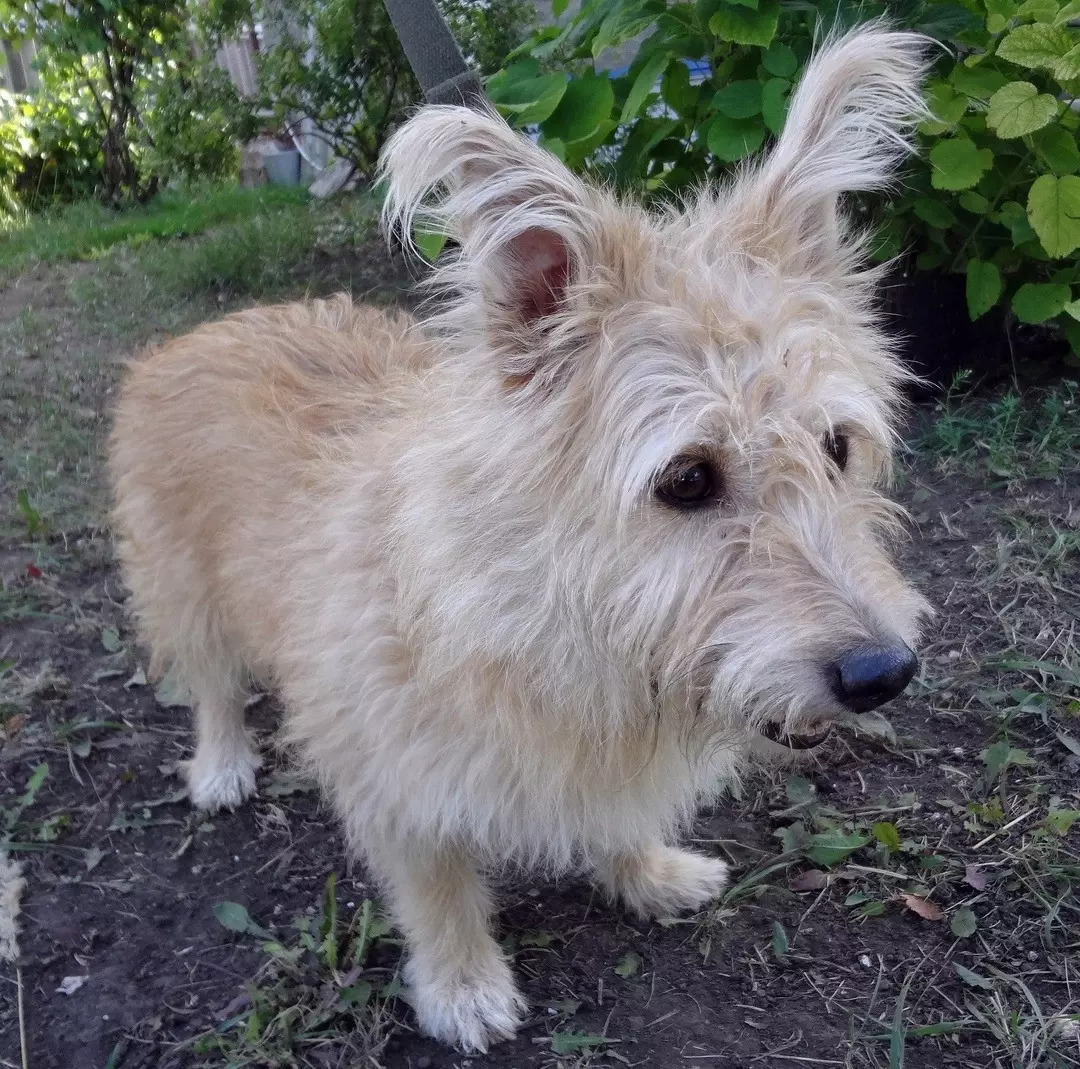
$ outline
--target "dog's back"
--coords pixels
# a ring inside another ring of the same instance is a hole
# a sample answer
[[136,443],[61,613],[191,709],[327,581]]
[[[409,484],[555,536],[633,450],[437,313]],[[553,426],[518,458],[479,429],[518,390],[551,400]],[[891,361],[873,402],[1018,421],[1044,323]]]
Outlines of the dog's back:
[[354,304],[348,296],[239,312],[173,341],[135,362],[121,392],[110,448],[118,548],[132,590],[142,639],[151,646],[155,672],[179,661],[191,670],[220,645],[235,644],[236,634],[229,618],[255,612],[269,644],[275,622],[242,597],[249,568],[277,571],[290,565],[278,551],[286,530],[299,523],[336,468],[331,459],[369,434],[374,444],[379,427],[401,414],[429,362],[429,347],[409,335],[411,322],[404,316]]

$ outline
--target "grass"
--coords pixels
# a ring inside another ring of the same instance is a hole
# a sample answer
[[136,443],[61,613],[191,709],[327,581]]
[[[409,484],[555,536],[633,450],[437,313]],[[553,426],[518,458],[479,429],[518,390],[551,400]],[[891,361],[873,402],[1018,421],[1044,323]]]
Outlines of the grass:
[[118,360],[148,341],[179,333],[198,323],[251,302],[353,289],[378,298],[386,293],[386,267],[363,252],[374,233],[374,204],[362,194],[331,202],[309,202],[302,192],[265,187],[255,190],[210,188],[188,195],[170,191],[146,207],[117,214],[97,204],[79,204],[48,216],[30,218],[0,237],[0,280],[48,263],[50,270],[44,277],[10,281],[11,312],[0,316],[0,534],[35,536],[27,527],[27,515],[36,515],[55,534],[100,522],[104,495],[100,459],[108,395],[120,371]]
[[198,1036],[187,1045],[198,1064],[241,1069],[250,1065],[274,1069],[308,1063],[308,1057],[332,1050],[336,1059],[349,1055],[351,1064],[377,1066],[379,1056],[390,1035],[393,1002],[401,986],[396,969],[380,962],[396,957],[392,926],[372,899],[347,904],[349,919],[341,917],[335,875],[328,877],[316,917],[302,914],[283,930],[272,932],[259,925],[238,902],[220,902],[213,910],[220,925],[240,938],[258,940],[266,959],[218,1026]]
[[119,212],[93,201],[78,202],[44,214],[27,214],[12,220],[0,231],[0,276],[16,274],[37,265],[47,265],[62,261],[98,259],[115,245],[126,243],[136,246],[149,240],[177,240],[201,234],[212,227],[234,224],[273,212],[301,208],[307,200],[304,190],[270,186],[250,190],[232,186],[199,188],[193,191],[167,190],[144,206]]
[[964,397],[967,375],[960,375],[955,381],[941,407],[939,416],[917,444],[919,449],[936,457],[943,471],[980,471],[1011,485],[1034,478],[1056,480],[1080,467],[1080,384],[1069,379],[1043,393],[1034,403],[1031,395],[1021,396],[1014,391],[990,400]]

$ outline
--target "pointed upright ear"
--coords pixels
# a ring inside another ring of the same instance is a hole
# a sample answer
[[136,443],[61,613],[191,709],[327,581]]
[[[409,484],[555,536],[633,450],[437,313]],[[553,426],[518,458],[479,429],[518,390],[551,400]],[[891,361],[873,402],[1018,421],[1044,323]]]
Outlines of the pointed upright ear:
[[388,141],[379,169],[388,186],[383,223],[409,244],[415,226],[446,235],[460,245],[460,270],[450,267],[446,276],[458,290],[476,290],[488,313],[489,329],[499,332],[501,345],[523,345],[551,327],[564,304],[569,285],[587,258],[595,214],[590,191],[557,159],[518,134],[493,112],[446,106],[430,106],[422,109]]
[[826,40],[808,64],[792,100],[781,137],[764,163],[741,180],[733,194],[740,215],[755,219],[755,228],[799,242],[804,255],[834,251],[842,235],[837,203],[843,193],[877,190],[888,185],[900,160],[911,150],[911,137],[917,123],[929,114],[921,93],[930,40],[914,33],[891,31],[880,22],[867,24],[843,36]]

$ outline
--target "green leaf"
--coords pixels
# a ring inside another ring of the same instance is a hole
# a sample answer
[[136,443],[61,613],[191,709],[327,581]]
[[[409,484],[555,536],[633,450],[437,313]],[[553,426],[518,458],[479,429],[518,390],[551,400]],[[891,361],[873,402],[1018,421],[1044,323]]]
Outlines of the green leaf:
[[195,700],[189,688],[175,669],[171,669],[154,689],[154,701],[163,708],[194,707]]
[[594,135],[605,120],[609,119],[614,103],[614,92],[610,77],[588,74],[569,82],[558,106],[542,124],[544,136],[558,138],[569,146],[574,142],[584,140]]
[[[1080,321],[1080,300],[1075,301],[1071,301],[1065,305],[1063,311],[1074,320]],[[1076,740],[1066,734],[1059,733],[1059,737],[1067,747],[1078,756],[1080,756],[1080,744],[1076,744]],[[1066,739],[1072,740],[1066,743]]]
[[1055,76],[1059,81],[1070,81],[1080,78],[1080,45],[1076,45],[1056,62],[1052,68]]
[[1056,123],[1041,130],[1033,139],[1033,148],[1040,159],[1056,175],[1076,174],[1080,170],[1080,147],[1078,147],[1076,135]]
[[990,100],[986,118],[987,123],[1001,138],[1017,138],[1034,132],[1048,125],[1057,116],[1058,104],[1054,97],[1048,94],[1040,94],[1034,85],[1025,81],[1014,81],[999,89]]
[[429,262],[434,263],[440,254],[446,243],[447,235],[418,230],[413,235],[415,245],[423,257]]
[[789,947],[789,943],[786,931],[778,921],[773,921],[771,943],[773,955],[776,960],[781,961],[786,957]]
[[636,77],[624,104],[619,120],[620,124],[626,123],[637,116],[648,97],[652,92],[657,81],[663,74],[670,60],[669,53],[659,50],[649,58]]
[[710,152],[723,162],[734,163],[757,151],[763,143],[766,135],[766,130],[760,118],[737,120],[718,114],[709,124],[707,138],[707,146]]
[[1000,223],[1009,229],[1014,247],[1018,247],[1028,242],[1037,240],[1037,236],[1029,223],[1028,214],[1023,205],[1015,201],[1007,201],[1001,205],[998,211],[990,216],[993,221]]
[[1057,0],[1027,0],[1018,8],[1017,15],[1022,18],[1038,22],[1044,22],[1055,23],[1059,9]]
[[762,65],[767,72],[775,77],[790,79],[798,69],[798,61],[794,52],[789,46],[779,42],[775,42],[762,54]]
[[689,70],[685,64],[678,62],[669,66],[662,81],[661,90],[665,103],[681,117],[689,117],[696,111],[702,88],[690,84]]
[[739,80],[728,84],[716,92],[712,100],[712,107],[722,114],[735,119],[745,119],[759,114],[762,108],[762,84],[756,80]]
[[576,1032],[554,1032],[550,1038],[550,1048],[553,1054],[560,1055],[592,1050],[613,1044],[619,1041],[602,1036]]
[[871,831],[877,841],[885,846],[890,853],[899,851],[901,843],[899,832],[894,824],[886,821],[873,823]]
[[556,19],[560,18],[568,6],[569,0],[552,0],[552,13],[554,18]]
[[949,75],[949,81],[959,92],[972,99],[987,102],[994,93],[1009,81],[1008,77],[993,69],[978,67],[972,69],[958,64]]
[[785,795],[790,806],[795,807],[811,805],[819,800],[819,796],[815,787],[805,776],[795,775],[788,778],[785,785]]
[[970,970],[958,963],[954,963],[955,969],[959,978],[967,985],[985,990],[993,990],[993,985],[990,980]]
[[354,985],[341,989],[338,994],[339,1004],[360,1009],[366,1006],[372,996],[373,990],[371,983],[365,980],[360,980]]
[[1044,820],[1044,824],[1058,835],[1063,837],[1067,835],[1076,821],[1080,818],[1080,811],[1074,810],[1063,810],[1051,809]]
[[1057,64],[1072,49],[1072,38],[1065,28],[1038,23],[1018,27],[1002,40],[997,49],[997,57],[1026,68],[1054,70]]
[[936,121],[930,121],[923,124],[923,128],[928,128],[928,132],[941,132],[956,125],[964,115],[968,106],[968,98],[947,81],[937,80],[928,87],[926,96],[928,105]]
[[853,911],[853,915],[859,918],[878,916],[884,915],[885,909],[885,904],[879,900],[871,900],[864,903]]
[[1019,321],[1030,324],[1038,324],[1048,321],[1060,313],[1071,298],[1071,289],[1068,285],[1048,283],[1026,283],[1017,291],[1012,300],[1012,308]]
[[929,155],[932,168],[931,181],[934,188],[948,190],[962,190],[974,186],[993,165],[993,153],[988,149],[980,149],[968,138],[954,138],[941,141],[932,148]]
[[[1053,20],[1055,25],[1063,25],[1077,18],[1080,18],[1080,0],[1070,0],[1063,6],[1057,9],[1057,4],[1054,2],[1055,12]],[[1037,3],[1040,0],[1029,0],[1029,2]],[[1049,4],[1052,0],[1045,0]]]
[[958,204],[967,211],[976,214],[984,214],[988,212],[990,208],[990,203],[987,198],[976,192],[969,190],[960,194],[957,200]]
[[838,829],[814,834],[809,837],[809,845],[805,851],[805,855],[809,860],[828,867],[837,864],[845,859],[856,850],[866,845],[870,841],[867,837],[853,833],[849,834]]
[[1066,257],[1080,245],[1080,177],[1073,175],[1062,176],[1042,175],[1034,181],[1029,192],[1027,206],[1027,217],[1047,254],[1054,258]]
[[773,834],[781,841],[783,852],[788,854],[804,851],[810,844],[810,837],[801,821],[775,830]]
[[494,76],[485,84],[488,94],[500,112],[520,125],[543,122],[555,111],[562,99],[569,84],[564,74],[558,73],[533,76],[525,76],[527,70],[537,70],[538,66],[535,61],[529,60],[512,66]]
[[953,934],[959,938],[968,938],[975,933],[977,926],[975,914],[969,907],[962,907],[956,911],[951,920],[950,927]]
[[642,963],[642,959],[640,955],[633,951],[628,951],[616,966],[614,972],[621,977],[627,978],[635,975],[641,971]]
[[956,217],[949,207],[941,201],[932,198],[925,197],[916,199],[913,205],[914,214],[932,227],[947,230],[957,223]]
[[233,932],[242,933],[247,931],[251,923],[251,919],[246,908],[238,903],[226,901],[214,905],[213,912],[216,919],[223,927]]
[[778,135],[783,128],[789,104],[787,93],[791,83],[781,77],[773,77],[763,85],[761,95],[761,111],[764,122],[768,128],[774,135]]
[[1003,284],[998,267],[992,263],[973,258],[968,262],[966,274],[966,294],[970,320],[975,321],[996,305],[1001,295]]
[[652,12],[645,10],[648,5],[639,3],[609,5],[611,11],[603,20],[592,42],[591,49],[594,59],[609,48],[617,48],[653,24],[655,17]]
[[744,7],[724,5],[712,15],[709,21],[709,30],[723,41],[744,45],[769,46],[775,37],[780,9],[779,0],[761,0],[756,12]]

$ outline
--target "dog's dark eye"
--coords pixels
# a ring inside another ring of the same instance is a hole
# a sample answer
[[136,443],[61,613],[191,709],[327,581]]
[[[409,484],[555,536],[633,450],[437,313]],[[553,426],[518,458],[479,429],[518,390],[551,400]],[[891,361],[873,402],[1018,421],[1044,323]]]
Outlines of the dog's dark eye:
[[841,472],[846,469],[849,457],[849,440],[847,435],[838,431],[826,435],[824,442],[824,448],[827,456],[834,462]]
[[720,479],[713,465],[707,461],[690,458],[682,458],[673,462],[658,480],[655,491],[659,500],[665,504],[682,509],[695,509],[714,503],[718,498],[721,488]]

